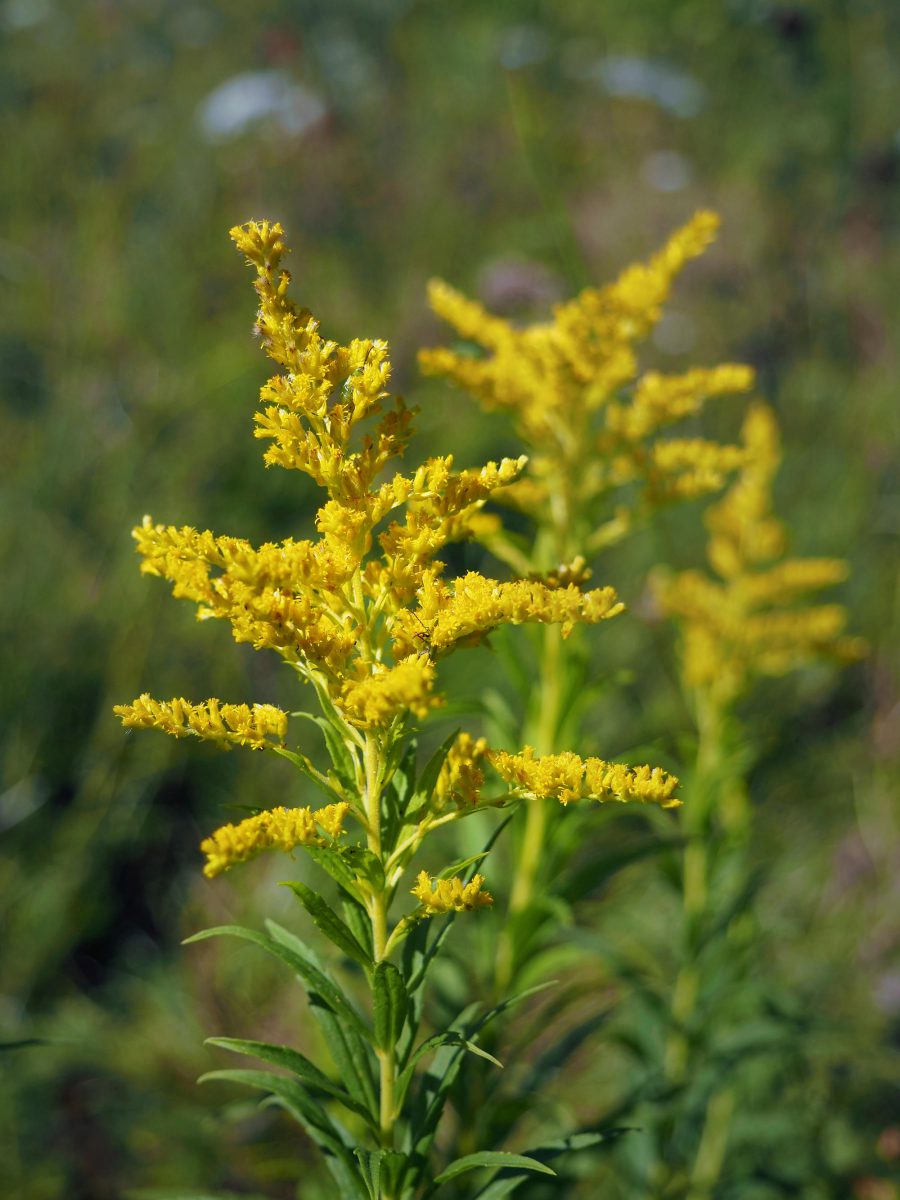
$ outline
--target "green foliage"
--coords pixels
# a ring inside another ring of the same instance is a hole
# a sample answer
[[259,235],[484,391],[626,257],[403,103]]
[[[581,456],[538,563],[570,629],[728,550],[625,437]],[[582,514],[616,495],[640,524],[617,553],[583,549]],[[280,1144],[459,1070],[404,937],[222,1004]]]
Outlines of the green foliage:
[[[759,750],[750,782],[756,817],[746,867],[765,871],[753,901],[765,975],[743,961],[746,913],[735,911],[705,969],[716,986],[691,1026],[697,1038],[729,978],[760,980],[762,1016],[736,1014],[712,1050],[716,1080],[735,1069],[741,1086],[728,1162],[749,1175],[736,1200],[783,1195],[847,1200],[862,1177],[897,1175],[875,1144],[900,1118],[895,1095],[894,915],[888,906],[895,834],[895,719],[896,365],[889,332],[898,327],[896,7],[891,4],[647,3],[483,5],[179,3],[3,5],[0,131],[11,164],[0,182],[0,266],[9,299],[0,327],[0,543],[5,551],[2,792],[0,1033],[9,1047],[0,1095],[0,1191],[26,1200],[243,1197],[294,1200],[299,1154],[305,1200],[335,1195],[294,1126],[274,1112],[220,1104],[224,1089],[193,1087],[211,1063],[203,1032],[245,1030],[266,1012],[266,1037],[330,1056],[353,1104],[375,1111],[374,1056],[315,993],[310,1005],[276,958],[179,949],[185,932],[225,921],[261,928],[265,913],[293,922],[279,864],[221,900],[197,875],[196,841],[236,802],[260,809],[283,799],[283,764],[122,736],[107,710],[139,676],[168,696],[201,664],[210,692],[239,695],[248,668],[261,697],[283,703],[291,680],[234,654],[227,635],[164,603],[138,579],[125,528],[146,510],[258,537],[305,528],[312,512],[277,473],[253,470],[235,437],[257,374],[240,279],[223,251],[222,229],[265,206],[301,232],[302,273],[341,329],[407,330],[396,370],[422,407],[422,437],[471,462],[512,449],[500,421],[460,419],[460,399],[414,379],[411,350],[423,339],[423,279],[440,272],[516,314],[537,315],[580,280],[602,280],[700,202],[723,208],[726,236],[693,281],[654,353],[662,369],[679,370],[690,340],[708,361],[725,354],[752,359],[782,419],[791,463],[779,486],[800,550],[852,554],[850,601],[875,649],[871,667],[840,682],[819,672],[762,690],[743,706]],[[502,1171],[478,1195],[634,1196],[624,1164],[655,1136],[649,1113],[628,1103],[656,1060],[682,947],[677,931],[680,854],[671,832],[626,817],[567,825],[555,908],[526,919],[519,955],[533,976],[574,973],[572,1029],[594,1019],[576,1006],[617,1004],[616,1040],[584,1041],[534,1083],[548,1101],[516,1148],[616,1116],[641,1129],[572,1159],[561,1184]],[[588,659],[588,678],[607,680],[584,714],[585,750],[652,744],[687,762],[688,718],[666,674],[670,648],[660,627],[635,620]],[[206,138],[196,114],[214,87],[245,72],[283,70],[326,104],[326,120],[290,134],[275,115],[217,142]],[[679,513],[608,560],[610,576],[638,613],[648,563],[696,561],[697,514]],[[502,679],[483,650],[447,671],[456,695],[496,689],[489,716],[513,741],[536,664],[520,652],[518,682]],[[677,115],[653,92],[618,96],[603,82],[614,59],[670,69],[699,83],[705,99],[695,117]],[[449,994],[422,1008],[423,1036],[490,975],[493,944],[480,934],[444,972]],[[439,931],[416,925],[400,949],[410,993],[454,941],[449,920]],[[337,851],[311,852],[348,899],[328,901],[363,947],[354,871]],[[507,1065],[485,1078],[516,1092],[518,1018],[488,1050]],[[476,854],[489,835],[477,820],[460,830],[453,858]],[[312,729],[307,760],[336,774]],[[683,173],[659,191],[660,154]],[[697,1140],[699,1102],[684,1117],[685,1143]],[[453,551],[453,569],[478,562],[472,546]],[[363,1170],[368,1190],[384,1156],[372,1151]],[[492,857],[496,877],[509,877],[502,848]],[[561,1007],[559,1046],[571,1044]]]

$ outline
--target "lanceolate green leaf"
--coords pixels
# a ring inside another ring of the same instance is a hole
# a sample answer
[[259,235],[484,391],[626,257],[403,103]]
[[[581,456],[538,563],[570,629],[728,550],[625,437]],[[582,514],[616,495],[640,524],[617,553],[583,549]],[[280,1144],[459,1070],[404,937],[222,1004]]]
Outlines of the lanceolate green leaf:
[[[317,992],[309,992],[309,1000],[312,1013],[321,1028],[338,1073],[353,1098],[374,1114],[378,1111],[374,1074],[374,1053],[371,1048],[371,1037],[367,1035],[365,1039],[344,1021],[339,1018]],[[333,987],[337,986],[312,950],[297,936],[268,918],[265,925],[273,938],[313,964]]]
[[[307,717],[322,730],[328,751],[337,779],[348,794],[352,796],[357,790],[356,770],[353,758],[341,734],[336,726],[337,714],[329,703],[334,720],[305,713],[297,714]],[[324,706],[328,696],[323,689],[317,689],[317,693]]]
[[374,993],[373,1002],[376,1045],[383,1049],[391,1049],[399,1039],[406,1019],[408,1007],[408,996],[404,982],[399,970],[391,963],[380,961],[375,968],[373,984]]
[[461,1014],[458,1023],[463,1042],[442,1046],[436,1055],[431,1068],[420,1082],[410,1134],[411,1143],[417,1154],[424,1157],[429,1149],[446,1101],[446,1096],[456,1079],[466,1047],[482,1029],[498,1016],[529,997],[555,985],[556,981],[548,981],[504,1000],[480,1016],[476,1017],[477,1006],[471,1006]]
[[319,847],[311,846],[306,848],[307,854],[325,871],[329,874],[348,895],[357,901],[361,894],[356,879],[357,873],[351,866],[347,859],[346,851],[342,848],[334,847]]
[[440,871],[437,877],[441,879],[448,879],[460,874],[471,866],[477,865],[487,857],[488,851],[483,851],[477,854],[472,855],[460,861],[454,863]]
[[408,742],[402,756],[396,765],[389,763],[386,772],[387,781],[384,792],[384,801],[387,819],[384,835],[388,841],[394,841],[402,825],[414,792],[417,743],[414,739]]
[[355,900],[347,898],[342,901],[345,922],[353,935],[363,949],[369,961],[373,961],[373,939],[371,923],[367,912],[362,904]]
[[458,728],[448,737],[434,753],[424,768],[415,786],[415,790],[405,815],[409,819],[430,800],[447,756],[459,733]]
[[322,971],[294,949],[273,938],[241,926],[220,926],[202,931],[186,939],[186,944],[218,936],[233,936],[255,943],[293,969],[309,992],[315,991],[335,1014],[340,1017],[364,1037],[371,1038],[371,1031],[335,984],[326,977]]
[[300,881],[291,881],[282,884],[292,890],[318,927],[327,938],[345,954],[367,969],[371,969],[372,961],[349,928],[320,895]]
[[352,1187],[352,1195],[368,1200],[367,1191],[351,1152],[329,1116],[298,1081],[266,1071],[238,1070],[220,1070],[201,1075],[200,1082],[218,1081],[238,1083],[268,1092],[301,1123],[326,1156],[326,1161],[342,1185]]
[[459,1046],[501,1068],[503,1064],[495,1057],[464,1037],[459,1031],[451,1030],[430,1036],[414,1050],[397,1080],[396,1089],[398,1103],[401,1103],[412,1080],[416,1066],[423,1057],[445,1045],[454,1045]]
[[466,1172],[485,1167],[497,1169],[504,1167],[519,1168],[529,1171],[553,1176],[557,1173],[544,1164],[528,1156],[496,1151],[483,1151],[467,1155],[456,1160],[435,1178],[434,1184],[440,1185]]
[[345,797],[340,791],[327,782],[314,770],[310,761],[305,755],[288,750],[280,746],[271,746],[273,752],[293,763],[327,797],[330,803],[342,801]]
[[332,1081],[302,1053],[290,1047],[249,1040],[220,1037],[206,1038],[207,1044],[223,1048],[239,1054],[257,1058],[290,1071],[305,1084],[335,1098],[351,1111],[361,1116],[374,1127],[375,1123],[373,1115],[367,1107],[353,1099],[343,1086]]

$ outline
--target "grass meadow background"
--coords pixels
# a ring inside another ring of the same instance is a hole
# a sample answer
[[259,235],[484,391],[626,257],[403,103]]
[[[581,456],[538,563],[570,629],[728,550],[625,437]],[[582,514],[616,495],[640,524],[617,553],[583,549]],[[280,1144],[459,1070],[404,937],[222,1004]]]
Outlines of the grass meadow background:
[[[796,1143],[814,1136],[834,1183],[797,1182],[797,1196],[896,1198],[900,1011],[900,850],[896,779],[900,742],[897,590],[900,302],[900,8],[889,0],[508,0],[259,0],[4,0],[0,8],[0,549],[4,566],[0,594],[0,1042],[9,1043],[0,1078],[0,1194],[25,1200],[115,1200],[134,1191],[182,1187],[290,1200],[306,1146],[285,1120],[193,1082],[214,1060],[202,1036],[223,1032],[288,1041],[304,1028],[303,1000],[251,955],[178,944],[201,925],[288,910],[274,862],[212,885],[200,876],[197,842],[238,804],[297,802],[277,761],[122,732],[110,706],[141,693],[294,703],[275,664],[193,617],[158,581],[141,579],[128,530],[144,515],[262,540],[308,531],[316,497],[307,478],[264,468],[249,424],[266,367],[250,335],[254,306],[249,277],[226,237],[230,225],[256,216],[282,220],[291,239],[297,292],[336,337],[381,336],[391,340],[397,388],[423,408],[413,454],[454,451],[461,466],[516,449],[507,426],[415,371],[415,349],[444,337],[425,307],[425,281],[437,273],[505,313],[535,317],[557,300],[649,253],[699,206],[719,209],[725,222],[717,247],[687,271],[644,359],[670,371],[727,359],[751,361],[783,427],[786,454],[777,494],[798,554],[846,556],[853,573],[841,596],[873,650],[865,663],[841,674],[821,668],[759,687],[744,707],[755,736],[756,855],[768,872],[758,911],[799,1011],[823,1018],[822,1076],[798,1081]],[[609,757],[637,744],[675,745],[687,722],[641,602],[647,568],[664,556],[684,568],[703,552],[699,509],[688,507],[607,557],[596,581],[616,585],[637,615],[601,648],[620,687],[596,712],[595,741]],[[640,903],[644,865],[626,873],[597,907],[626,921]],[[704,427],[722,437],[739,429],[739,402],[721,401]],[[479,651],[450,684],[472,695],[491,660]],[[593,1046],[601,1078],[608,1062],[601,1033]],[[648,910],[633,925],[665,937]],[[577,1108],[582,1093],[562,1080],[559,1093]]]

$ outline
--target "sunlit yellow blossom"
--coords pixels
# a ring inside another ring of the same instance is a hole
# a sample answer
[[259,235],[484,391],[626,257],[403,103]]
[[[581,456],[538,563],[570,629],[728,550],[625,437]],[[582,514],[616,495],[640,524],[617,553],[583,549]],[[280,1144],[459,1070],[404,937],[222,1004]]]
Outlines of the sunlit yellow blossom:
[[412,889],[412,893],[419,901],[428,916],[468,911],[483,907],[490,907],[493,903],[493,898],[489,892],[482,890],[485,882],[485,877],[477,873],[468,884],[463,884],[461,878],[443,879],[431,878],[427,872],[422,871],[418,874],[416,886]]
[[611,286],[587,289],[554,309],[551,320],[520,328],[496,316],[441,281],[432,282],[428,293],[433,310],[481,353],[441,348],[422,350],[419,364],[426,375],[442,375],[473,395],[485,408],[509,411],[532,452],[532,479],[514,484],[498,498],[529,513],[540,526],[556,525],[558,544],[586,545],[592,528],[604,523],[592,549],[622,538],[634,523],[618,511],[612,520],[597,505],[616,490],[637,483],[646,485],[626,500],[631,507],[659,504],[720,489],[740,463],[736,447],[720,447],[716,456],[708,443],[684,442],[680,449],[657,449],[660,429],[697,413],[710,397],[748,391],[754,375],[748,366],[729,364],[668,376],[652,371],[640,376],[633,345],[653,330],[678,272],[713,240],[719,223],[715,214],[701,211],[648,262],[628,267]]
[[174,699],[168,702],[156,701],[146,692],[131,704],[115,706],[113,711],[121,717],[123,725],[128,728],[156,728],[175,737],[195,736],[217,742],[227,748],[231,745],[246,745],[256,750],[272,744],[268,739],[284,740],[287,729],[287,714],[274,706],[266,704],[245,705],[223,704],[215,698],[196,705],[184,699]]
[[560,625],[564,637],[569,633],[575,622],[594,623],[616,616],[624,610],[613,589],[608,587],[582,592],[574,583],[562,588],[531,579],[501,583],[471,572],[448,585],[433,577],[426,576],[419,594],[420,605],[418,611],[402,610],[394,621],[393,634],[398,653],[414,649],[422,627],[426,628],[430,648],[436,652],[444,651],[458,644],[479,639],[501,624],[543,623]]
[[663,607],[681,626],[685,682],[692,688],[708,688],[727,701],[739,693],[753,675],[783,675],[818,655],[848,662],[866,651],[860,639],[843,636],[848,614],[840,605],[795,606],[806,595],[843,581],[848,571],[844,561],[829,559],[782,559],[786,544],[786,528],[772,513],[771,485],[781,457],[776,419],[768,407],[758,404],[750,409],[744,424],[745,462],[740,475],[723,499],[710,509],[705,520],[710,531],[708,559],[719,580],[693,570],[657,580],[657,591]]
[[[411,433],[411,412],[388,393],[391,371],[387,342],[361,338],[342,344],[322,336],[317,318],[290,299],[282,227],[253,221],[231,232],[235,243],[255,269],[258,304],[255,332],[279,371],[262,384],[254,434],[268,443],[265,463],[304,471],[325,490],[315,518],[316,537],[253,546],[248,540],[145,520],[134,532],[143,572],[168,580],[176,596],[196,603],[198,618],[228,621],[236,641],[274,650],[315,688],[333,735],[346,750],[345,795],[370,829],[374,762],[402,733],[407,715],[421,719],[442,700],[436,689],[436,660],[458,646],[478,642],[499,625],[532,622],[559,625],[565,637],[576,622],[594,623],[623,610],[612,588],[581,589],[590,573],[567,554],[547,577],[498,582],[474,573],[445,581],[439,555],[450,540],[500,536],[499,519],[481,511],[486,501],[516,485],[527,463],[525,455],[458,471],[450,455],[435,455],[405,473],[394,469]],[[189,734],[262,748],[285,737],[286,715],[268,706],[191,705],[179,699],[165,705],[144,697],[118,710],[128,724],[160,727],[180,737]],[[438,783],[437,804],[473,805],[483,781],[479,764],[485,743],[460,738]],[[217,853],[237,862],[263,844],[276,844],[286,828],[270,814],[215,834]],[[537,335],[535,352],[546,362],[574,337],[572,318],[564,331]],[[303,839],[302,818],[295,809],[290,817]],[[583,368],[573,359],[573,377],[583,381]],[[621,312],[635,319],[627,299]]]
[[350,722],[362,728],[384,727],[390,724],[394,718],[407,712],[423,717],[441,700],[433,694],[436,671],[433,663],[427,656],[414,654],[397,663],[394,667],[377,670],[361,681],[346,684],[338,703],[341,710]]
[[236,824],[226,824],[202,842],[200,847],[207,859],[203,873],[211,879],[237,864],[252,859],[265,850],[274,849],[289,852],[299,846],[320,846],[340,836],[349,805],[342,802],[329,805],[315,811],[309,808],[277,808],[259,813]]
[[435,798],[439,808],[451,800],[463,806],[477,805],[484,782],[484,774],[480,766],[488,750],[486,738],[474,739],[469,733],[461,732],[450,749],[442,767],[435,789]]
[[750,367],[739,364],[726,364],[710,369],[695,369],[680,375],[669,376],[649,371],[641,377],[629,402],[625,404],[610,404],[607,410],[606,425],[608,433],[628,442],[636,442],[661,428],[697,413],[708,398],[722,395],[743,393],[753,388],[754,374]]
[[583,759],[571,752],[537,756],[531,747],[525,747],[521,753],[513,754],[503,751],[490,751],[486,757],[498,774],[520,794],[540,798],[554,798],[565,804],[582,799],[660,804],[663,808],[677,807],[681,802],[673,795],[679,783],[677,778],[661,769],[645,765],[634,768],[594,758]]
[[746,452],[740,447],[699,439],[673,439],[658,441],[653,444],[648,458],[640,460],[640,468],[633,459],[627,461],[626,470],[645,475],[649,495],[661,499],[691,498],[722,490],[729,478],[746,460]]

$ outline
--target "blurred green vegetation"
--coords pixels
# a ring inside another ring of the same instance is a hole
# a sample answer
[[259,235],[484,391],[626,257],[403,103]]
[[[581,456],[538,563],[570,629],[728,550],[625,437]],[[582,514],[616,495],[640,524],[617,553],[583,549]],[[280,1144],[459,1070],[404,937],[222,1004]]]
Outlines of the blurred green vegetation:
[[[280,1117],[193,1084],[214,1059],[201,1037],[219,1032],[289,1040],[305,1027],[301,999],[238,950],[179,949],[180,938],[211,919],[286,912],[277,863],[214,887],[198,876],[196,842],[237,803],[277,803],[288,776],[275,763],[121,733],[110,706],[139,693],[286,702],[282,675],[139,575],[127,531],[144,515],[262,540],[308,529],[314,500],[307,480],[264,469],[248,431],[264,367],[249,333],[254,301],[226,229],[254,215],[283,220],[294,246],[296,289],[335,334],[389,337],[400,388],[422,405],[418,447],[454,451],[465,466],[512,448],[508,431],[415,372],[414,350],[441,337],[424,306],[424,281],[438,273],[504,312],[537,314],[555,299],[648,253],[698,206],[716,207],[726,220],[718,247],[686,274],[650,354],[669,369],[727,359],[752,361],[784,427],[786,458],[778,495],[799,553],[846,555],[854,572],[843,594],[873,651],[866,665],[840,676],[822,669],[758,690],[745,715],[755,732],[756,856],[769,870],[756,910],[785,989],[827,1019],[835,1040],[820,1055],[822,1077],[789,1075],[781,1082],[798,1118],[775,1139],[797,1195],[890,1198],[890,1129],[900,1124],[895,1078],[900,1020],[900,861],[895,770],[900,746],[896,561],[899,522],[897,377],[900,318],[900,9],[890,0],[643,0],[527,0],[489,5],[473,0],[261,0],[5,0],[0,9],[0,131],[6,166],[0,177],[0,497],[3,746],[0,762],[0,1042],[41,1041],[8,1049],[0,1090],[0,1192],[27,1200],[102,1200],[165,1186],[293,1198],[306,1146]],[[649,742],[674,753],[687,725],[668,672],[665,632],[639,618],[617,635],[597,634],[598,665],[618,681],[592,715],[592,751],[611,756]],[[698,561],[703,537],[696,510],[682,511],[607,559],[608,576],[641,617],[646,570],[663,556],[680,567]],[[661,944],[667,916],[638,863],[604,891],[584,922]],[[583,1060],[559,1082],[559,1113],[587,1121],[623,1063],[599,1038],[595,1064]],[[474,695],[488,656],[477,651],[456,686]],[[740,414],[724,402],[705,428],[733,434]],[[626,825],[604,821],[602,837],[628,838]]]

